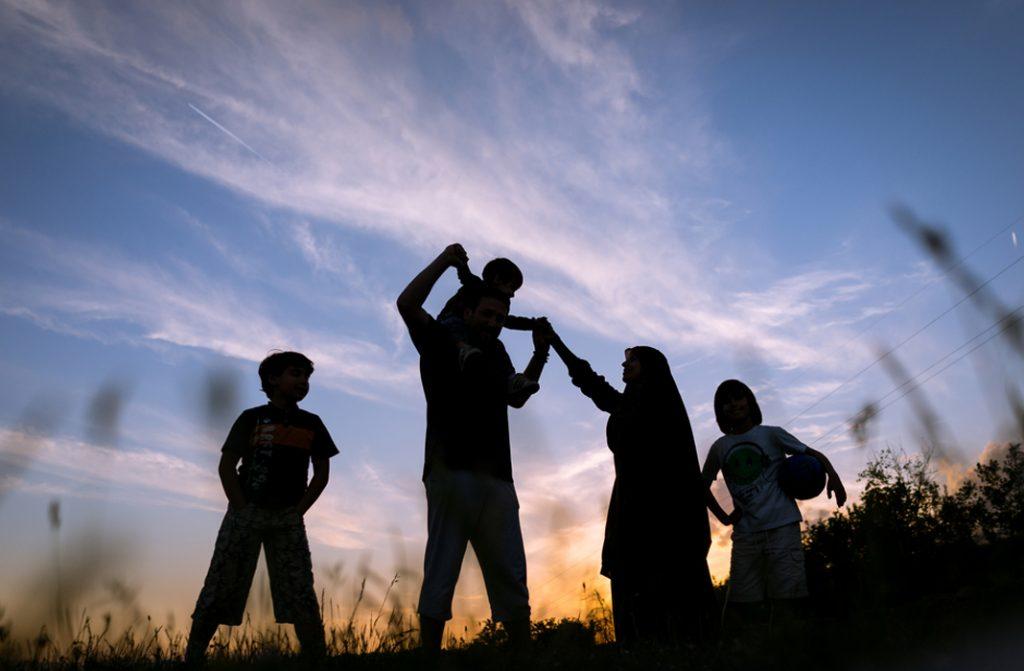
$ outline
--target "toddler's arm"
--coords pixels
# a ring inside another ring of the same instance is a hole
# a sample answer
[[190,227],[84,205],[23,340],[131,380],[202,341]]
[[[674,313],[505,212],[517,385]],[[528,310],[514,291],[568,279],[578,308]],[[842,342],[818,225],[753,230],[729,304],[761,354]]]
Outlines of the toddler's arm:
[[539,320],[536,318],[523,317],[512,315],[508,315],[505,320],[503,327],[507,329],[521,331],[533,331]]
[[460,282],[463,286],[473,286],[482,284],[483,280],[469,269],[468,261],[463,261],[455,265],[458,278]]

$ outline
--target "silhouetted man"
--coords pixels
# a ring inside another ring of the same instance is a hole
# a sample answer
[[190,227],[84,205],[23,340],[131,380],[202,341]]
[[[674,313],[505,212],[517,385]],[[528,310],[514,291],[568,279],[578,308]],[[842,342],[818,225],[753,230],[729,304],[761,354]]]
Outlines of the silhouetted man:
[[[471,543],[480,562],[494,621],[502,622],[513,645],[522,646],[528,642],[530,609],[526,579],[526,565],[511,466],[507,406],[521,407],[536,388],[517,393],[510,391],[508,380],[515,370],[498,336],[509,309],[508,295],[489,287],[480,287],[465,296],[464,315],[471,345],[480,349],[471,366],[460,367],[458,346],[450,330],[441,325],[422,308],[436,282],[448,268],[463,265],[469,260],[461,245],[452,244],[414,278],[398,298],[397,305],[420,357],[420,373],[427,405],[427,426],[423,477],[428,501],[428,536],[424,564],[424,579],[419,602],[422,647],[432,654],[440,651],[445,622],[451,618],[451,604],[467,543]],[[548,345],[534,336],[535,352],[523,375],[537,382],[547,358]]]

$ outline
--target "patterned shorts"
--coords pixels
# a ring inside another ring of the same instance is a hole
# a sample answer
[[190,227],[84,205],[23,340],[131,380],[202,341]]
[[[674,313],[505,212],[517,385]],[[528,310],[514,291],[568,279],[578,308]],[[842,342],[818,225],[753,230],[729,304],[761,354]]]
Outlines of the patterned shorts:
[[261,545],[265,551],[275,618],[280,623],[321,623],[321,618],[313,583],[311,557],[302,516],[294,510],[271,510],[250,505],[240,510],[228,508],[219,531],[210,567],[192,617],[227,625],[241,625],[248,595],[256,569]]

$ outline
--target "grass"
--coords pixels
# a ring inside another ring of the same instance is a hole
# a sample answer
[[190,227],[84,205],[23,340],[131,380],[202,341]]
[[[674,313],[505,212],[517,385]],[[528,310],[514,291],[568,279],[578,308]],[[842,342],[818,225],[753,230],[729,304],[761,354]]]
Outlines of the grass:
[[[1010,646],[1014,623],[1024,622],[1024,581],[990,591],[927,596],[909,603],[843,612],[831,611],[826,603],[814,604],[812,613],[800,622],[775,625],[771,632],[762,624],[729,630],[720,640],[706,646],[648,647],[624,653],[613,644],[609,609],[596,607],[585,619],[541,620],[533,624],[534,646],[527,665],[532,671],[587,669],[777,669],[911,668],[938,654],[948,656],[970,648],[971,642],[1006,631],[1005,643]],[[0,668],[64,671],[74,669],[168,669],[179,665],[187,634],[152,625],[151,621],[113,636],[108,620],[97,624],[83,614],[69,643],[61,644],[51,638],[44,628],[34,640],[11,640],[9,622],[0,633]],[[329,655],[323,669],[422,669],[423,661],[414,648],[418,636],[411,615],[392,611],[385,616],[381,613],[327,628]],[[306,662],[299,657],[289,626],[256,627],[249,619],[240,627],[221,629],[210,650],[209,669],[307,669]],[[489,622],[473,639],[448,638],[441,668],[454,669],[513,669],[500,628]]]

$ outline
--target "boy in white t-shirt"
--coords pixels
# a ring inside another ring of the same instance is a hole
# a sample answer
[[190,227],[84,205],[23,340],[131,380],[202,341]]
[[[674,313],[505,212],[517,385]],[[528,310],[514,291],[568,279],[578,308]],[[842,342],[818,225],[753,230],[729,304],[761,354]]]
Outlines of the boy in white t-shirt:
[[838,506],[845,504],[846,493],[838,475],[825,455],[805,445],[780,427],[762,426],[762,414],[753,393],[748,386],[737,380],[727,380],[718,387],[714,400],[716,420],[724,434],[711,446],[702,470],[703,476],[709,487],[721,470],[733,501],[733,513],[727,514],[709,490],[707,498],[709,508],[722,524],[733,526],[728,602],[736,604],[757,604],[769,599],[774,601],[799,599],[808,595],[800,528],[802,517],[794,499],[784,494],[778,482],[778,469],[788,454],[802,453],[817,458],[827,474],[826,490],[830,499],[834,492]]

